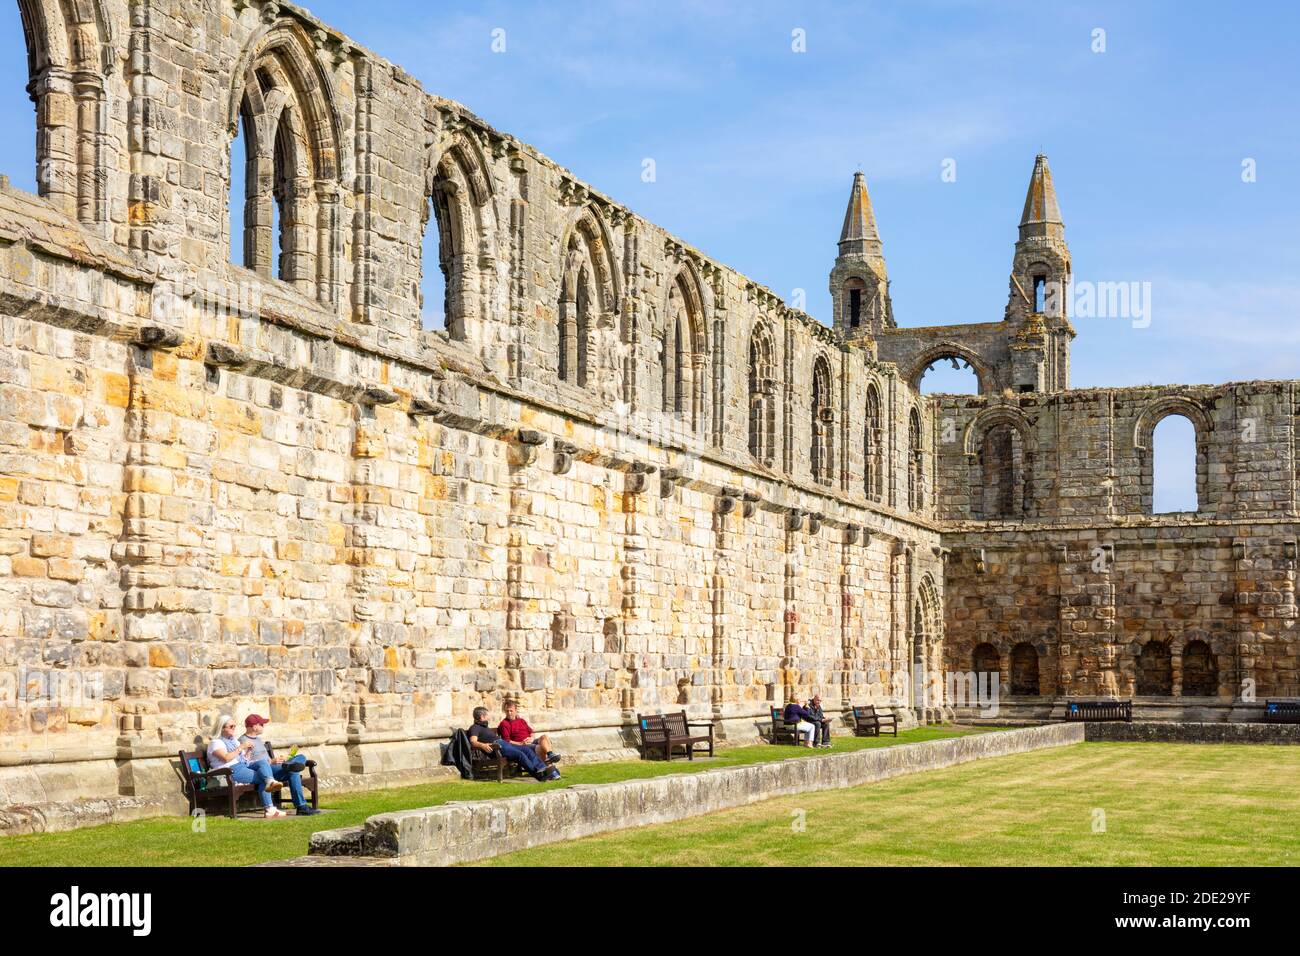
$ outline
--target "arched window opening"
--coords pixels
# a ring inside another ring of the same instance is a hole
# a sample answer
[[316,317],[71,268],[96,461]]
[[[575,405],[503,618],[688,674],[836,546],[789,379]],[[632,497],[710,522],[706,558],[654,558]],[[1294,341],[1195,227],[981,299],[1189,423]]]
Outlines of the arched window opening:
[[[582,387],[598,387],[611,395],[611,383],[601,376],[619,371],[619,363],[613,355],[613,337],[618,335],[617,304],[619,297],[617,270],[610,251],[610,241],[602,221],[593,209],[587,208],[579,213],[561,246],[565,251],[556,316],[558,353],[556,365],[560,380]],[[656,329],[646,334],[647,353],[661,351],[667,343]]]
[[1192,640],[1186,645],[1182,657],[1182,696],[1207,697],[1218,696],[1218,676],[1217,665],[1209,644],[1202,640]]
[[250,269],[250,254],[246,246],[247,232],[245,228],[246,211],[250,202],[255,200],[255,189],[250,190],[249,170],[251,166],[251,158],[248,147],[250,137],[247,126],[247,118],[241,112],[230,154],[230,184],[228,202],[230,219],[229,242],[229,262]]
[[749,353],[749,448],[751,455],[762,463],[770,466],[774,460],[775,410],[776,392],[774,351],[771,337],[764,326],[757,325],[751,335]]
[[[17,3],[26,54],[4,58],[7,65],[0,77],[13,92],[26,88],[36,109],[34,177],[20,174],[13,183],[21,188],[31,187],[65,215],[85,223],[105,223],[108,218],[108,171],[116,160],[109,154],[116,148],[105,128],[110,115],[105,77],[108,66],[105,55],[111,26],[101,18],[102,8],[96,4],[21,0]],[[10,157],[0,148],[1,168],[34,170],[21,138],[11,148],[23,148],[24,157]],[[10,21],[8,36],[21,35]],[[27,108],[18,108],[13,115],[24,115]]]
[[938,357],[925,368],[917,384],[919,391],[923,394],[980,394],[979,378],[970,364],[963,358],[955,355]]
[[450,224],[452,214],[443,190],[435,187],[433,195],[424,204],[424,235],[421,252],[420,312],[421,328],[428,331],[448,328],[449,305],[448,300],[448,280],[455,249],[455,236]]
[[910,510],[919,511],[925,507],[923,436],[920,415],[917,409],[913,408],[909,415],[908,462],[908,501]]
[[[329,82],[314,59],[312,43],[298,27],[283,22],[269,30],[241,76],[232,123],[230,226],[232,255],[242,245],[242,265],[267,277],[275,277],[328,304],[336,303],[340,294],[341,232],[337,132],[329,102]],[[235,183],[241,151],[243,155],[244,204],[242,216],[235,214],[239,194]],[[236,236],[242,233],[242,244],[237,245]],[[235,146],[243,138],[242,149]]]
[[829,364],[823,356],[818,356],[814,363],[813,372],[811,418],[811,462],[813,479],[823,484],[830,484],[834,476],[834,414],[832,402],[832,382]]
[[844,302],[846,325],[850,328],[858,328],[862,325],[865,314],[866,283],[861,279],[855,277],[847,280],[844,285]]
[[588,369],[590,300],[588,261],[585,244],[575,230],[569,241],[558,312],[560,353],[558,366],[560,379],[580,386],[586,386]]
[[880,393],[873,381],[867,388],[864,421],[864,492],[869,500],[879,502],[883,499],[884,473],[884,437],[882,423],[882,414]]
[[1136,693],[1140,696],[1160,696],[1167,697],[1172,695],[1172,660],[1169,646],[1166,642],[1153,640],[1143,646],[1138,656],[1137,667]]
[[1152,433],[1152,514],[1196,512],[1199,506],[1197,491],[1197,437],[1195,427],[1189,418],[1175,413],[1161,419]]
[[1046,302],[1047,280],[1046,275],[1036,275],[1033,277],[1034,299],[1034,313],[1042,314],[1046,312]]
[[1008,424],[993,426],[985,434],[979,453],[980,470],[978,487],[974,491],[973,501],[979,505],[979,516],[985,518],[1019,517],[1025,513],[1025,453],[1021,436],[1016,428]]
[[1040,695],[1039,676],[1039,652],[1030,642],[1020,642],[1013,647],[1011,657],[1011,694],[1021,696],[1036,696]]
[[1001,667],[1000,654],[992,643],[984,642],[976,645],[972,653],[972,669],[982,682],[983,675],[999,675]]
[[[661,341],[662,361],[660,391],[660,407],[666,413],[678,417],[685,428],[701,434],[708,428],[711,372],[707,348],[708,333],[704,310],[703,291],[696,274],[689,265],[683,265],[669,285]],[[719,367],[715,365],[712,370],[713,391],[717,392]]]
[[271,227],[270,231],[272,246],[271,260],[274,264],[274,276],[283,281],[290,281],[294,265],[287,260],[284,227],[286,219],[286,205],[289,201],[292,188],[289,170],[293,159],[293,147],[290,141],[290,123],[287,115],[282,114],[281,120],[276,129],[271,211]]

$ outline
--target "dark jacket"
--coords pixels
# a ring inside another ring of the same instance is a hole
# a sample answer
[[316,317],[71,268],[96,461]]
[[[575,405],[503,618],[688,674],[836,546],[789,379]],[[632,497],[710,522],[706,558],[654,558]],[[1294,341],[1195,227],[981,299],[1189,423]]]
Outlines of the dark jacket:
[[456,767],[462,779],[468,780],[473,778],[472,762],[472,747],[467,733],[463,730],[457,729],[443,749],[441,765]]
[[814,704],[809,704],[807,710],[811,722],[818,723],[824,722],[826,718],[822,707]]
[[807,709],[796,702],[791,702],[786,705],[783,714],[784,720],[788,723],[796,723],[800,721],[805,721],[811,723],[815,722],[815,719]]

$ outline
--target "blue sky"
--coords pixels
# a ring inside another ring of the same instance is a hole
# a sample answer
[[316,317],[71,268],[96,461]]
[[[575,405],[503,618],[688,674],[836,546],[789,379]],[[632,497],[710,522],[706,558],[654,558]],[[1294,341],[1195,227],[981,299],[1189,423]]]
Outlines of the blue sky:
[[[431,91],[457,99],[645,216],[788,298],[797,287],[806,290],[808,311],[825,322],[830,314],[826,282],[854,168],[866,171],[888,263],[896,316],[903,326],[1001,319],[1016,228],[1034,155],[1049,154],[1078,280],[1150,282],[1151,324],[1141,329],[1122,319],[1076,319],[1073,386],[1300,378],[1300,188],[1300,14],[1289,4],[960,2],[784,3],[674,0],[567,3],[316,0],[312,12],[415,75]],[[0,113],[16,131],[33,127],[16,5],[6,3],[0,24],[11,49],[0,59]],[[32,137],[13,135],[0,144],[0,167],[20,186],[32,181]],[[941,181],[943,160],[956,160],[956,182]],[[492,53],[492,30],[505,30],[505,53]],[[656,182],[641,181],[645,158],[655,159]],[[1255,161],[1256,182],[1241,181],[1245,159]],[[795,29],[804,30],[806,53],[791,50]],[[1093,52],[1097,28],[1105,30],[1105,53]]]

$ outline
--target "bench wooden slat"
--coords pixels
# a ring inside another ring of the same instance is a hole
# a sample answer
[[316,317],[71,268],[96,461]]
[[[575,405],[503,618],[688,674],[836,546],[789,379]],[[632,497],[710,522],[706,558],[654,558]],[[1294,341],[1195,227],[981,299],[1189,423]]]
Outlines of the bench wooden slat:
[[[210,770],[205,749],[178,752],[183,792],[189,802],[189,812],[192,816],[200,807],[215,806],[233,819],[237,816],[239,801],[248,795],[256,793],[256,785],[235,783],[231,777],[230,769]],[[316,760],[307,760],[305,771],[299,775],[305,795],[310,794],[311,807],[319,810],[319,783]],[[274,804],[279,807],[290,789],[286,786],[272,794]],[[273,747],[268,743],[266,747],[268,755],[273,761],[275,756]],[[196,761],[199,771],[191,768],[191,761]]]
[[888,730],[893,736],[897,737],[898,731],[898,720],[897,715],[891,712],[878,712],[873,704],[852,707],[855,734],[859,736],[880,736],[882,730]]
[[[693,760],[697,744],[706,744],[710,758],[714,755],[714,724],[710,721],[688,721],[685,710],[677,713],[653,715],[637,715],[638,729],[640,736],[643,760],[655,753],[662,753],[665,760],[671,760],[674,750],[684,749],[689,760]],[[691,727],[707,728],[707,734],[691,733]]]

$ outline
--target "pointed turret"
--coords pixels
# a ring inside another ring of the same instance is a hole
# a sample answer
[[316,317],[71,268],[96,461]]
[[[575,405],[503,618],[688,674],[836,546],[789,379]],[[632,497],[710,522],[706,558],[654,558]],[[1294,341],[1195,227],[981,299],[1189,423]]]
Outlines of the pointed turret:
[[1046,155],[1039,153],[1036,158],[1027,193],[1019,229],[1019,239],[1040,238],[1064,239],[1064,227]]
[[834,327],[849,340],[871,341],[878,329],[895,325],[888,290],[888,280],[882,246],[864,174],[859,170],[854,176],[838,246],[839,252],[830,276],[830,288],[834,309]]
[[1011,272],[1009,298],[1004,317],[1015,331],[1010,344],[1013,364],[1011,385],[1018,391],[1055,392],[1069,388],[1069,344],[1075,334],[1069,320],[1071,261],[1060,211],[1047,157],[1040,153],[1036,157],[1023,209]]
[[854,176],[839,243],[840,255],[881,256],[882,248],[864,174],[859,170]]

